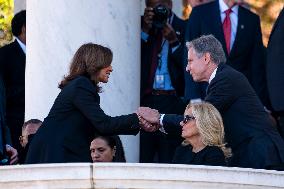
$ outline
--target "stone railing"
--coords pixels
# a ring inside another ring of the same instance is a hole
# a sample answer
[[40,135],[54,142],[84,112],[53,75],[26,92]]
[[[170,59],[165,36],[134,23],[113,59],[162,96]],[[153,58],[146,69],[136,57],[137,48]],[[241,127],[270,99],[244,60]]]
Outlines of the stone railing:
[[200,166],[161,164],[110,163],[100,163],[96,164],[80,163],[74,164],[50,164],[28,165],[21,165],[0,167],[0,188],[3,189],[25,188],[32,189],[57,188],[78,188],[85,189],[89,188],[104,189],[130,188],[133,189],[193,189],[200,188],[211,189],[215,188],[222,189],[263,189],[284,188],[284,172],[236,168]]

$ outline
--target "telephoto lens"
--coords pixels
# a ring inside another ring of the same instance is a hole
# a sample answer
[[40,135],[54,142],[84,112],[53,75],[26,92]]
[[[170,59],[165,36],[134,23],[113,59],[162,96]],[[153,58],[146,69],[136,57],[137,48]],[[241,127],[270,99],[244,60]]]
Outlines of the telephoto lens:
[[153,13],[154,12],[153,22],[153,26],[158,29],[162,29],[167,22],[168,19],[170,15],[170,10],[166,7],[162,5],[156,5],[158,6],[154,7]]

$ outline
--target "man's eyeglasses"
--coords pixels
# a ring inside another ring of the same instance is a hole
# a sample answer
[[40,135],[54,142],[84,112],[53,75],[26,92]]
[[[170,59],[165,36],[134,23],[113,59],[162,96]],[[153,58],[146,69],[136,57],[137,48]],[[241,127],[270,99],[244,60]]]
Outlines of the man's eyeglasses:
[[190,121],[195,119],[195,117],[194,116],[186,115],[185,114],[183,121],[184,124],[186,124]]

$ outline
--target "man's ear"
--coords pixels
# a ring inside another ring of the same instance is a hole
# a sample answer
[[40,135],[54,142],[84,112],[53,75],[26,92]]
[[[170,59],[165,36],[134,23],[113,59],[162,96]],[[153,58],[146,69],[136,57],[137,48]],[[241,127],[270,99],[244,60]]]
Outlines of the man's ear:
[[204,55],[204,59],[207,65],[208,64],[209,64],[211,60],[211,56],[210,53],[206,52]]
[[26,32],[26,26],[24,26],[26,25],[22,26],[21,31],[22,34],[25,34]]

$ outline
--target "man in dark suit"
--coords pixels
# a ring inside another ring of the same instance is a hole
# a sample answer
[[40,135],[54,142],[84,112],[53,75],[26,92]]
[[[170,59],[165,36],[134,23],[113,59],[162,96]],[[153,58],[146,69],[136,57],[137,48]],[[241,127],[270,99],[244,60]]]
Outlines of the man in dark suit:
[[25,57],[26,43],[26,11],[22,11],[17,13],[12,20],[12,32],[15,37],[15,41],[5,46],[0,49],[0,62],[4,76],[3,74],[4,83],[6,90],[6,118],[8,127],[10,128],[13,146],[17,149],[21,148],[20,147],[19,138],[21,134],[21,128],[24,122],[25,104],[25,63],[26,55]]
[[[172,6],[172,0],[146,0],[146,6],[142,20],[141,43],[141,105],[151,107],[163,112],[180,114],[185,110],[185,104],[180,98],[184,93],[184,76],[182,59],[180,59],[178,55],[174,55],[175,50],[185,42],[183,41],[185,22],[177,17],[171,10]],[[142,132],[140,134],[140,162],[147,163],[156,162],[167,163],[171,162],[176,146],[180,144],[182,138],[173,136],[167,136],[158,131],[154,133]],[[160,15],[161,12],[166,12],[165,17]]]
[[284,70],[284,33],[283,35],[284,29],[284,8],[281,12],[278,17],[275,23],[272,31],[270,37],[267,50],[267,82],[270,100],[273,109],[277,115],[279,119],[279,130],[283,138],[284,136],[284,74],[283,76]]
[[[189,50],[188,55],[188,64],[186,69],[192,76],[193,80],[197,82],[204,81],[209,83],[205,100],[214,105],[221,113],[224,123],[226,140],[234,153],[230,163],[231,166],[255,168],[267,168],[273,165],[279,164],[284,162],[284,143],[278,132],[271,124],[268,116],[255,92],[244,75],[227,65],[225,65],[226,59],[221,43],[212,35],[207,35],[196,39],[187,44]],[[161,121],[166,132],[170,132],[179,133],[181,129],[179,123],[183,118],[183,116],[169,115],[162,115],[160,121],[157,115],[149,118],[146,113],[140,112],[140,115],[149,121],[157,123]]]
[[[185,37],[185,41],[190,41],[203,35],[213,34],[220,42],[225,50],[225,54],[227,58],[227,64],[245,75],[265,106],[269,105],[267,97],[265,74],[265,53],[263,44],[259,17],[247,9],[235,3],[235,0],[215,0],[215,1],[195,7],[193,9],[188,22]],[[189,74],[185,74],[185,97],[188,101],[193,98],[197,98],[196,94],[200,93],[200,97],[202,98],[206,87],[201,86],[198,84],[193,84],[192,78]],[[186,65],[186,61],[187,53],[184,59]]]

